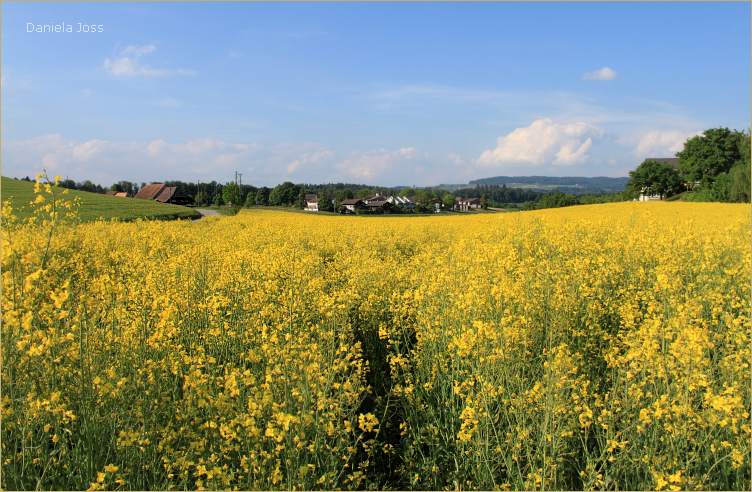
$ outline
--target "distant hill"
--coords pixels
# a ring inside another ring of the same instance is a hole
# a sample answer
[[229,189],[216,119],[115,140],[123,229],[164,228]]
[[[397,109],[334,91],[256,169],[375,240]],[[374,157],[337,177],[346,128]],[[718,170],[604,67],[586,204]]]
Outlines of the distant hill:
[[564,186],[569,187],[596,188],[604,190],[622,191],[631,178],[627,177],[558,177],[536,176],[499,176],[495,177],[479,179],[470,181],[470,185],[487,185],[518,184],[529,185],[533,188],[538,187]]

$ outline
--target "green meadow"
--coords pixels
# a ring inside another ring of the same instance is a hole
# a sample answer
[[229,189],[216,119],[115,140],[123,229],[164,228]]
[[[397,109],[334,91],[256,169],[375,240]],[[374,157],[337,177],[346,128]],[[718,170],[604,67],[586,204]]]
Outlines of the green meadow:
[[[69,190],[69,197],[80,197],[82,204],[79,215],[82,222],[93,221],[101,218],[107,220],[116,219],[124,221],[132,221],[140,218],[144,219],[159,220],[192,219],[201,217],[200,213],[188,207],[181,206],[145,200],[138,200],[73,190]],[[3,177],[0,181],[0,191],[3,203],[9,200],[16,216],[23,219],[33,215],[30,204],[35,198],[33,190],[35,183]],[[56,192],[63,192],[64,188],[56,188]]]

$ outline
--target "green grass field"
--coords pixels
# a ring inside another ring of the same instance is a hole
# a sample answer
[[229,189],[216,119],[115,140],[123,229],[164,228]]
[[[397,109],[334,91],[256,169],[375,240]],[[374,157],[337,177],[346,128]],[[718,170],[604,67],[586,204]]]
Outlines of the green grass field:
[[[156,220],[192,219],[201,217],[200,213],[187,207],[145,200],[138,200],[73,190],[69,190],[69,197],[80,197],[82,204],[79,217],[82,222],[92,221],[102,218],[108,220],[115,218],[124,221],[132,221],[140,218]],[[30,204],[35,198],[33,190],[35,183],[3,177],[0,181],[0,192],[2,196],[2,201],[10,200],[16,216],[20,218],[25,218],[33,215],[32,208]],[[65,190],[61,188],[57,189],[61,192]]]

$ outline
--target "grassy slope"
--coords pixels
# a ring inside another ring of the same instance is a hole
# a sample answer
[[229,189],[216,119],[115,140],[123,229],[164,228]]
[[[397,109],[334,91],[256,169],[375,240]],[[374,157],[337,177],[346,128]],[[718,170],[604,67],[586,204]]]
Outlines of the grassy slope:
[[[102,217],[107,220],[115,218],[125,221],[131,221],[139,218],[167,220],[177,219],[198,218],[201,214],[187,207],[144,200],[137,200],[130,198],[124,198],[80,191],[70,190],[68,196],[72,197],[77,196],[81,198],[82,204],[80,211],[80,221],[92,221]],[[2,177],[0,181],[1,186],[2,202],[10,199],[16,216],[23,218],[33,215],[31,207],[29,203],[35,199],[33,189],[34,183]],[[61,188],[57,188],[61,192],[65,190]]]

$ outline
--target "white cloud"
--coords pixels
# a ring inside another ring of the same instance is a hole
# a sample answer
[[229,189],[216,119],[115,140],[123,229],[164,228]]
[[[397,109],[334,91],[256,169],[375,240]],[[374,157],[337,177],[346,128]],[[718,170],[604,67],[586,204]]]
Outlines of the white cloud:
[[651,131],[641,137],[636,148],[629,153],[638,159],[641,163],[645,158],[654,157],[674,157],[677,152],[683,150],[686,140],[696,135],[702,134],[701,131],[692,132],[674,131]]
[[229,56],[232,58],[237,58],[242,56],[243,54],[244,53],[240,52],[231,51]]
[[313,153],[310,157],[310,161],[314,163],[324,162],[331,161],[336,155],[334,151],[328,150],[325,150]]
[[297,159],[294,160],[294,161],[286,166],[286,170],[288,175],[292,174],[293,173],[298,169],[300,168],[301,164],[301,162]]
[[458,154],[452,153],[445,155],[446,160],[447,160],[451,163],[457,166],[463,166],[469,163],[469,160],[462,156]]
[[346,176],[371,183],[383,180],[383,176],[396,172],[400,174],[398,167],[411,166],[416,166],[428,159],[429,155],[413,147],[399,149],[391,152],[383,148],[364,152],[355,150],[335,167]]
[[139,76],[156,77],[178,75],[195,75],[196,71],[187,69],[154,69],[147,65],[143,65],[139,63],[139,58],[144,54],[154,52],[156,49],[154,45],[150,45],[141,47],[133,46],[128,46],[125,50],[121,51],[120,55],[132,54],[132,57],[124,56],[112,60],[108,59],[104,59],[104,69],[109,73],[115,76],[122,77],[134,77]]
[[603,68],[590,73],[585,73],[582,77],[583,80],[612,80],[616,78],[618,74],[614,71],[607,67]]
[[96,140],[92,140],[72,148],[72,159],[81,162],[88,162],[107,145],[107,142]]
[[94,92],[90,90],[92,89],[87,88],[79,92],[79,97],[83,98],[87,98],[91,96],[93,93]]
[[140,57],[143,54],[152,52],[156,50],[155,46],[151,45],[139,47],[132,45],[122,51],[121,54],[126,54],[133,53],[136,58]]
[[588,153],[594,140],[604,139],[605,132],[602,128],[586,123],[558,124],[549,119],[541,119],[524,128],[518,128],[505,137],[499,137],[496,149],[483,152],[477,162],[481,167],[495,167],[499,168],[524,165],[529,167],[556,166],[566,166],[576,164],[582,164],[588,161],[590,157]]
[[147,155],[151,156],[155,155],[162,151],[166,144],[163,140],[159,139],[151,142],[147,145],[146,149]]

